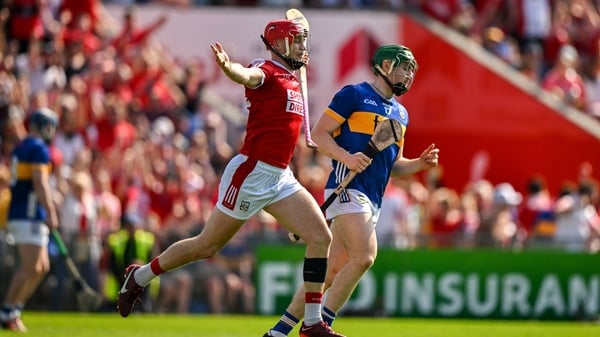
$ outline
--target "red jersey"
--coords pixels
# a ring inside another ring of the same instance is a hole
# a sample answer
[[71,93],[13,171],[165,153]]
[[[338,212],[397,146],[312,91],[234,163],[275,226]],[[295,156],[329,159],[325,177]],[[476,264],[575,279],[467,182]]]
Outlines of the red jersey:
[[9,37],[14,39],[27,40],[33,37],[37,39],[41,38],[44,34],[44,30],[41,12],[42,1],[36,0],[15,0],[9,8],[11,13],[9,24]]
[[249,113],[246,134],[240,153],[271,165],[282,168],[287,167],[292,157],[300,132],[303,119],[303,102],[298,80],[293,73],[275,62],[260,59],[253,62],[253,66],[258,67],[263,71],[265,75],[263,84],[255,89],[245,88],[245,94]]
[[75,18],[81,15],[88,15],[91,21],[92,29],[96,29],[98,22],[100,18],[100,10],[101,0],[62,0],[59,9],[60,14],[67,11],[71,13],[72,17],[71,21],[68,24],[69,28],[75,26],[76,22]]

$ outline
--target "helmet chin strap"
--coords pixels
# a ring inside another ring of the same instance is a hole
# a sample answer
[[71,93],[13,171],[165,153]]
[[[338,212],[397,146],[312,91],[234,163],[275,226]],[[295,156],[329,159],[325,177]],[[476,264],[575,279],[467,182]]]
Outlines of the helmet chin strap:
[[[375,68],[378,72],[380,76],[381,76],[392,91],[393,95],[400,96],[408,91],[408,90],[405,85],[404,85],[400,82],[396,83],[392,83],[388,76],[379,65],[375,65]],[[392,67],[393,69],[393,64]]]
[[[301,67],[305,65],[302,61],[298,61],[291,58],[283,55],[279,52],[265,39],[263,35],[261,35],[261,38],[265,44],[269,49],[271,51],[287,63],[287,64],[292,70],[296,70],[301,68]],[[289,46],[288,49],[289,51]]]

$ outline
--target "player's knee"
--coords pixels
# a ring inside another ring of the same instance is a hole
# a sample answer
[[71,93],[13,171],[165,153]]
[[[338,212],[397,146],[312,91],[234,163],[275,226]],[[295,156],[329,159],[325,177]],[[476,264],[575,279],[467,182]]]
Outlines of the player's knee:
[[362,255],[364,256],[360,256],[354,257],[350,259],[350,263],[354,264],[358,268],[361,270],[365,271],[372,267],[375,261],[375,256],[371,255]]
[[313,231],[303,237],[303,238],[307,245],[313,245],[319,247],[329,247],[331,243],[332,239],[332,235],[330,231],[326,228],[322,231]]

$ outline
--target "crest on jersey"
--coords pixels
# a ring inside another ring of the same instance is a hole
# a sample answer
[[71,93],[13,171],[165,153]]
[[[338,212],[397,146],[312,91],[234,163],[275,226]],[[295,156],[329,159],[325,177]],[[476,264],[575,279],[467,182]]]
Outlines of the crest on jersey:
[[369,201],[367,197],[363,195],[357,195],[355,196],[357,203],[361,204],[365,204],[370,202]]
[[240,209],[241,211],[245,211],[245,212],[249,210],[250,206],[250,202],[246,201],[241,201],[240,205]]
[[401,120],[405,121],[407,116],[406,113],[407,112],[403,109],[399,109],[399,113]]

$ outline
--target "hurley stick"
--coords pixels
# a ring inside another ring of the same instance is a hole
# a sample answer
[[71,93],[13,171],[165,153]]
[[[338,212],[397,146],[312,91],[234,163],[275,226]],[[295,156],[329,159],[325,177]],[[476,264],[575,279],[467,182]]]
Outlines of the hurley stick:
[[[307,146],[311,148],[317,148],[318,146],[312,139],[311,135],[308,99],[307,76],[307,65],[303,65],[299,70],[299,81],[300,83],[304,109],[303,109],[305,141]],[[293,8],[287,10],[285,15],[286,19],[295,21],[302,25],[308,34],[309,30],[309,25],[308,21],[301,11],[297,9]]]
[[80,273],[70,255],[65,243],[64,244],[61,234],[55,229],[50,232],[57,245],[60,255],[63,257],[68,270],[71,275],[80,289],[77,290],[76,297],[77,302],[80,309],[85,312],[98,310],[102,303],[102,296],[89,286]]

